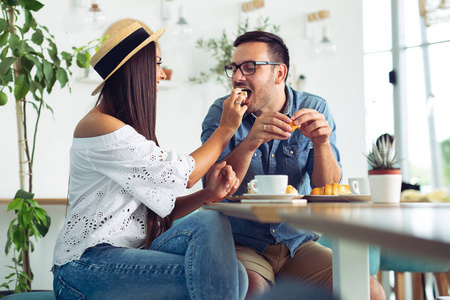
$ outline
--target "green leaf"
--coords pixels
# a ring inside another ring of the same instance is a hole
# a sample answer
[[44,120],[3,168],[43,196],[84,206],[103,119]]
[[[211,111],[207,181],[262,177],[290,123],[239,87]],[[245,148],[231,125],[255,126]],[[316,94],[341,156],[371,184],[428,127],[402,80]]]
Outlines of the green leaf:
[[0,59],[2,60],[6,58],[9,50],[9,46],[5,46],[7,47],[4,47],[2,51],[1,50]]
[[65,51],[62,51],[61,54],[62,59],[67,61],[68,60],[72,60],[73,56],[73,55]]
[[45,84],[48,86],[50,86],[52,81],[55,76],[53,68],[51,64],[51,63],[46,60],[43,61],[44,70],[44,74]]
[[42,31],[38,29],[38,30],[35,31],[32,36],[31,40],[37,45],[42,45],[44,38]]
[[65,69],[61,68],[58,68],[56,75],[57,79],[60,83],[62,89],[65,85],[66,85],[68,81],[68,77],[66,72]]
[[0,21],[0,32],[4,32],[3,31],[7,30],[7,21],[5,19],[1,18]]
[[16,34],[11,33],[8,41],[9,45],[12,50],[14,50],[20,47],[22,43],[20,37]]
[[35,0],[19,0],[26,10],[29,10],[37,12],[38,11],[44,6],[43,4]]
[[24,206],[25,209],[23,211],[22,218],[22,222],[24,225],[24,227],[29,227],[30,225],[30,223],[33,218],[33,210],[27,206]]
[[15,81],[14,88],[14,94],[16,101],[20,100],[25,98],[25,97],[29,91],[30,87],[30,85],[27,78],[24,74],[20,74],[16,79]]
[[0,63],[0,74],[5,74],[10,70],[11,66],[17,59],[18,58],[12,57],[6,57],[8,58],[4,58]]
[[9,35],[11,33],[7,32],[5,32],[1,35],[0,36],[0,47],[2,47],[6,45],[8,41]]
[[7,95],[4,92],[0,91],[0,106],[3,106],[7,103],[8,99]]
[[22,233],[18,231],[15,231],[13,235],[13,242],[15,246],[16,250],[16,251],[20,251],[22,249],[23,239],[24,237]]
[[27,75],[30,76],[30,73],[34,66],[34,62],[31,60],[29,60],[27,56],[21,56],[20,59],[21,64],[22,68],[22,73]]
[[78,53],[77,56],[77,60],[76,58],[77,65],[81,68],[88,68],[89,66],[89,59],[88,55],[82,53]]
[[[31,81],[30,85],[30,89],[35,96],[33,97],[37,100],[40,100],[43,94],[43,88],[40,83],[35,81]],[[39,91],[40,95],[40,98],[36,93],[36,91]]]
[[13,201],[10,202],[7,208],[7,212],[11,211],[12,210],[18,210],[22,208],[24,201],[24,200],[25,199],[16,197]]
[[44,219],[45,217],[45,223],[40,223],[36,224],[36,227],[42,237],[45,237],[46,233],[47,234],[51,224],[51,217],[47,214],[45,213]]

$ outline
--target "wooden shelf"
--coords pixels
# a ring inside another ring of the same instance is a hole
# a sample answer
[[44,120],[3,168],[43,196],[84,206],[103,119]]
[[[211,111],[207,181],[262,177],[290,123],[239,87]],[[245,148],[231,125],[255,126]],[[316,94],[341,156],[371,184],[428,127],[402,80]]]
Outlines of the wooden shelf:
[[[33,199],[38,202],[39,205],[67,205],[68,203],[68,202],[67,198],[35,198],[37,199]],[[0,204],[5,204],[5,205],[9,204],[12,200],[13,199],[0,198]]]

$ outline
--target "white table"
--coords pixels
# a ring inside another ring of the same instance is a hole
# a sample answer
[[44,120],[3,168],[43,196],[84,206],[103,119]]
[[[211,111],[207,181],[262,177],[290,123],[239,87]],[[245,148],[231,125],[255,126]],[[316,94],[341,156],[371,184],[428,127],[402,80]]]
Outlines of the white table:
[[318,203],[298,204],[272,203],[266,204],[254,203],[219,203],[205,206],[205,208],[218,210],[227,215],[238,217],[261,222],[278,222],[285,221],[294,227],[306,229],[326,234],[333,237],[333,290],[336,295],[345,300],[360,300],[369,299],[369,268],[368,243],[384,247],[440,259],[445,263],[450,264],[450,204],[413,203],[393,205],[388,205],[365,203]]
[[369,299],[369,288],[367,284],[369,277],[368,243],[392,249],[442,260],[446,264],[450,264],[450,204],[413,203],[394,205],[336,203],[325,207],[320,207],[316,205],[308,205],[309,209],[293,211],[280,211],[281,218],[292,226],[321,232],[333,237],[333,291],[343,299]]

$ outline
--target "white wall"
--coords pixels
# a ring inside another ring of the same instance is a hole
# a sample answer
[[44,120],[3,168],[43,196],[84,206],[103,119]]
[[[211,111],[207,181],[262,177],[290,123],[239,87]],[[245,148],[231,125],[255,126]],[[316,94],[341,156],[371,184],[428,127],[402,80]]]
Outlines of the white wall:
[[[362,5],[360,0],[335,1],[331,0],[265,0],[265,8],[249,13],[240,12],[240,0],[219,1],[185,0],[186,15],[194,30],[191,40],[175,40],[171,34],[172,24],[176,19],[176,7],[180,0],[165,2],[173,13],[173,18],[167,22],[161,19],[161,1],[135,0],[110,0],[98,2],[108,18],[107,27],[120,19],[131,18],[142,21],[154,31],[166,24],[169,28],[160,41],[164,64],[174,70],[172,80],[161,84],[158,99],[157,134],[161,147],[181,153],[190,153],[200,145],[201,123],[211,102],[227,92],[222,86],[212,81],[205,86],[188,82],[188,77],[198,75],[201,70],[206,71],[214,62],[205,51],[195,48],[195,41],[201,37],[218,37],[224,29],[234,36],[239,20],[249,17],[252,24],[260,17],[270,17],[270,22],[281,26],[279,35],[284,38],[291,55],[291,65],[295,66],[296,74],[305,74],[307,78],[306,90],[324,97],[329,103],[337,124],[338,145],[340,149],[345,179],[352,176],[365,176],[367,168],[363,154],[365,150],[362,20]],[[66,89],[60,90],[58,85],[47,100],[54,110],[54,116],[45,111],[40,125],[34,169],[34,190],[37,198],[52,197],[65,197],[67,192],[69,153],[72,132],[79,119],[92,107],[96,98],[89,95],[98,83],[95,79],[81,82],[76,80],[71,81],[72,94]],[[0,198],[12,198],[18,187],[17,139],[14,102],[10,101],[6,106],[0,108],[0,139],[1,143],[0,170]],[[41,24],[47,26],[56,38],[59,50],[69,51],[72,46],[79,46],[102,35],[106,29],[91,31],[85,28],[79,33],[66,32],[62,20],[68,19],[69,1],[46,0],[44,8],[36,16]],[[34,289],[51,289],[50,265],[54,239],[63,222],[65,206],[45,206],[53,219],[51,232],[38,246],[32,256],[35,278]],[[311,55],[308,41],[305,37],[305,14],[324,9],[330,10],[330,34],[338,50],[333,57],[318,57]],[[6,205],[0,205],[0,230],[5,231],[13,215],[6,214]],[[1,253],[0,281],[7,271],[2,267],[11,260]],[[0,250],[5,242],[5,232],[0,233]],[[80,0],[85,10],[90,1]],[[74,77],[79,77],[80,71],[74,68]]]

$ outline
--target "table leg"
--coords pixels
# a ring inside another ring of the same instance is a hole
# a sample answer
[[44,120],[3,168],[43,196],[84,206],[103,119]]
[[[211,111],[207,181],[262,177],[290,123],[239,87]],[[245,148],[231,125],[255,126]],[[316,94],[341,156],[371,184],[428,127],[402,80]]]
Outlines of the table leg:
[[341,299],[352,300],[370,300],[369,271],[369,263],[368,244],[342,238],[333,238],[333,293]]

